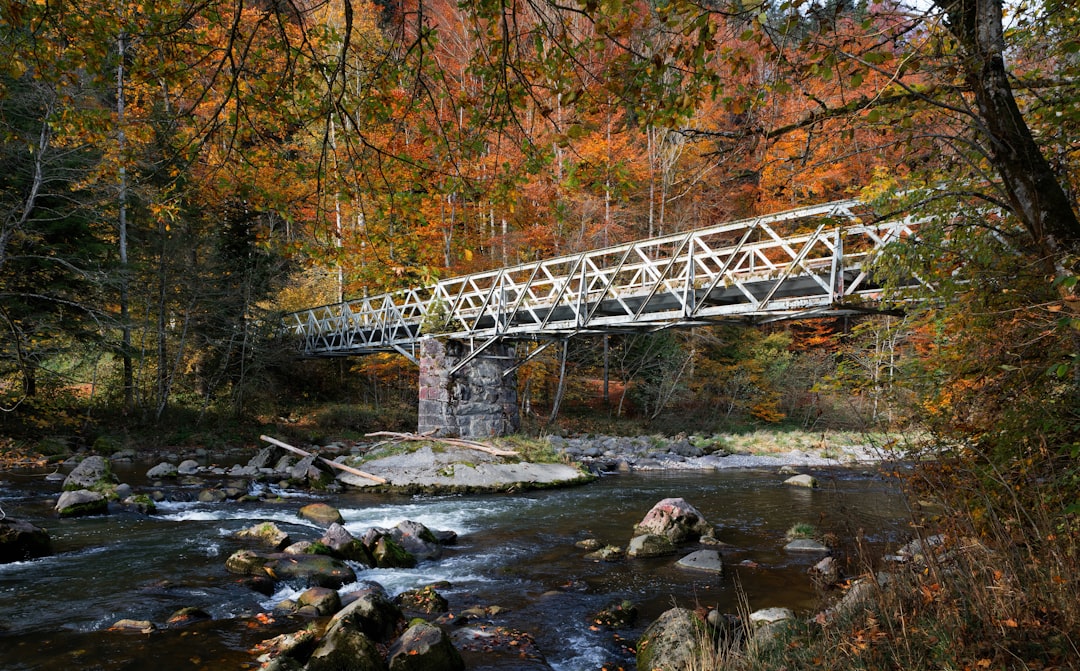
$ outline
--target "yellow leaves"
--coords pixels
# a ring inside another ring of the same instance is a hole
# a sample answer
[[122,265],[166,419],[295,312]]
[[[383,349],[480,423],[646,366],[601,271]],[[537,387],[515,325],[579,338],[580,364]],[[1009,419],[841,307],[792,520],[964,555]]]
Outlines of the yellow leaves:
[[992,663],[990,659],[983,658],[976,661],[976,667],[982,669],[989,668]]

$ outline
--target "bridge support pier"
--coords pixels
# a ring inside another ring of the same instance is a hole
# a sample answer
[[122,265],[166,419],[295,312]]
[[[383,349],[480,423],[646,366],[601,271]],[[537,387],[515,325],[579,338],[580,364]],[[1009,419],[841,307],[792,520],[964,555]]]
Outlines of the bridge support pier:
[[510,434],[518,430],[520,422],[517,400],[517,373],[503,374],[514,362],[511,346],[501,343],[493,344],[465,366],[452,379],[449,373],[468,353],[463,343],[426,337],[420,342],[420,358],[418,434],[433,431],[436,436],[472,438],[479,439]]

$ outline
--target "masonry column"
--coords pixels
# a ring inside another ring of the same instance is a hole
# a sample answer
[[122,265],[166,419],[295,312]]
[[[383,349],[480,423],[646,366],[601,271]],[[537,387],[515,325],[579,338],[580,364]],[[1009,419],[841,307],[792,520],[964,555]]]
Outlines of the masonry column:
[[418,432],[423,433],[434,430],[437,436],[455,436],[478,439],[507,435],[518,430],[520,423],[517,400],[517,374],[502,375],[514,362],[511,346],[501,343],[493,344],[450,379],[449,373],[467,354],[465,346],[459,342],[426,337],[420,343],[420,358]]

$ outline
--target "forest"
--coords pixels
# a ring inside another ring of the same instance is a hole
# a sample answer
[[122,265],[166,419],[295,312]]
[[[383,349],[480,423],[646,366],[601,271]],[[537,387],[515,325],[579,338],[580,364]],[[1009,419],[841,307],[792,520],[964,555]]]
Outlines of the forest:
[[[1080,621],[1075,596],[1080,437],[1080,220],[1080,8],[1066,0],[570,0],[262,0],[106,1],[0,0],[0,448],[10,454],[117,449],[128,442],[249,441],[263,423],[294,423],[315,435],[415,429],[416,367],[396,355],[300,362],[278,326],[290,311],[486,269],[843,198],[861,198],[883,217],[907,213],[927,219],[916,242],[897,247],[874,271],[886,283],[917,275],[922,289],[885,293],[894,314],[746,327],[734,325],[570,341],[562,410],[552,413],[561,366],[554,356],[539,356],[518,373],[522,411],[531,430],[718,431],[754,427],[916,429],[924,438],[909,454],[934,454],[934,466],[912,472],[911,487],[949,500],[945,520],[967,535],[1014,540],[1017,582],[1046,587],[1046,598],[1010,601],[961,646],[955,668],[1016,665],[1004,648],[1036,669],[1061,665]],[[991,629],[1010,642],[992,650],[981,647]],[[850,653],[873,665],[876,643]],[[918,606],[945,606],[935,591]]]

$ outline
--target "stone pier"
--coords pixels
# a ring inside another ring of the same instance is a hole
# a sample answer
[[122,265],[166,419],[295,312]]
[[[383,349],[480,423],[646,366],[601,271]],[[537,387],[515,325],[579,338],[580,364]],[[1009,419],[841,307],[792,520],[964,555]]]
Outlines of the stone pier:
[[469,353],[464,343],[425,336],[420,345],[419,406],[418,433],[433,431],[438,436],[480,439],[510,434],[518,430],[520,423],[517,399],[517,374],[502,375],[514,362],[511,347],[502,343],[493,344],[451,378],[448,372]]

